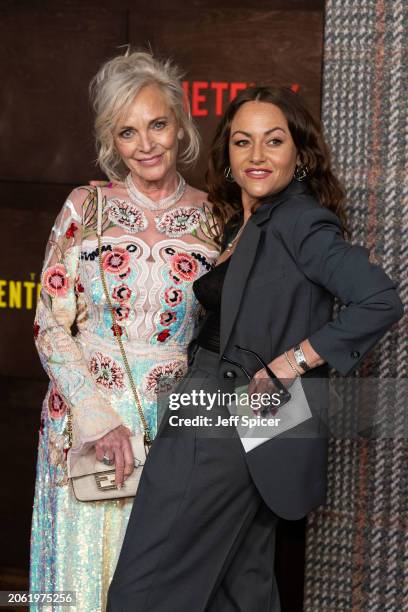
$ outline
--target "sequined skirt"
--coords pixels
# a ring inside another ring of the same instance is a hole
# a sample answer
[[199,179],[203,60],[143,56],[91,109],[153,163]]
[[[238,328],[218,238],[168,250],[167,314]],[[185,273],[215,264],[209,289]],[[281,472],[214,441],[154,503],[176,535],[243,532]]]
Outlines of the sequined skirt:
[[[31,538],[30,590],[40,592],[73,591],[76,597],[76,606],[69,609],[84,612],[99,612],[105,610],[107,590],[113,574],[126,529],[133,502],[132,498],[106,502],[78,502],[73,495],[71,486],[66,478],[66,464],[61,447],[61,441],[66,423],[66,414],[55,389],[50,385],[43,406],[39,439],[35,493]],[[187,368],[185,347],[175,346],[152,347],[146,344],[136,344],[126,350],[133,376],[139,391],[146,419],[154,436],[157,430],[157,392],[162,385],[174,384],[183,376]],[[101,341],[100,337],[77,338],[90,371],[100,392],[109,399],[125,424],[134,432],[142,430],[134,400],[122,364],[119,351],[114,343]],[[64,611],[68,608],[54,605],[43,610]],[[30,610],[38,609],[33,605]]]

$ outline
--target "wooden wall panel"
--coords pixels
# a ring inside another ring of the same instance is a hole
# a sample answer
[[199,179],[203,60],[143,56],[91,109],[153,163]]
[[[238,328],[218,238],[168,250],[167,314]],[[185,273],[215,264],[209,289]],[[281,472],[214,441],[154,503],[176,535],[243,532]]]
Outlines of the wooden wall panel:
[[93,10],[78,2],[75,8],[57,9],[51,5],[42,10],[39,6],[2,9],[0,14],[2,29],[0,40],[0,71],[2,75],[2,86],[0,90],[0,106],[2,110],[2,119],[0,123],[0,142],[8,145],[0,147],[0,180],[55,182],[84,182],[96,172],[93,163],[95,155],[92,133],[92,115],[89,107],[87,90],[89,81],[102,61],[117,53],[117,47],[127,42],[127,12],[103,9]]
[[30,534],[30,530],[38,438],[41,405],[46,391],[47,382],[0,376],[0,429],[2,437],[0,448],[0,463],[3,467],[2,474],[2,485],[0,489],[0,519],[1,531],[0,566],[28,568]]
[[46,242],[56,215],[47,211],[19,208],[15,209],[0,208],[0,227],[7,228],[8,241],[7,250],[7,264],[2,266],[0,278],[0,304],[1,328],[0,359],[0,372],[3,376],[26,377],[40,377],[44,376],[41,364],[35,349],[33,339],[33,322],[36,304],[37,292]]

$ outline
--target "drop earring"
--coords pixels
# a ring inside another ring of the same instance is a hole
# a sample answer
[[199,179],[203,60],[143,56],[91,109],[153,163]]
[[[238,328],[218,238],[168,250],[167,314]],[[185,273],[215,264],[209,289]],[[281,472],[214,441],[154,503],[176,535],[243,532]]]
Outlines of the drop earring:
[[224,176],[227,182],[233,183],[235,181],[232,174],[231,167],[229,166],[227,166],[224,171]]
[[309,172],[308,167],[307,165],[301,165],[303,166],[296,165],[295,168],[293,177],[299,182],[300,182],[304,181],[307,177]]

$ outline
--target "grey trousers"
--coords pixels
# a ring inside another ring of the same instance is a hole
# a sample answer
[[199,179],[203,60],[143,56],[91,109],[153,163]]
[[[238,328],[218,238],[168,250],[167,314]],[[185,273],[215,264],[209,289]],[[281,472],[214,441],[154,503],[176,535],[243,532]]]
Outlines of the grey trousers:
[[[181,434],[168,424],[171,414],[168,409],[163,418],[144,467],[116,570],[109,590],[107,612],[280,612],[279,597],[273,570],[274,559],[276,516],[263,502],[249,475],[242,446],[233,427],[229,433],[210,435],[199,427],[184,429]],[[184,394],[195,388],[217,389],[224,382],[218,379],[216,355],[201,348],[197,352],[192,365],[177,391]],[[211,414],[227,416],[227,408],[219,406]],[[183,410],[178,416],[194,416],[191,407]]]

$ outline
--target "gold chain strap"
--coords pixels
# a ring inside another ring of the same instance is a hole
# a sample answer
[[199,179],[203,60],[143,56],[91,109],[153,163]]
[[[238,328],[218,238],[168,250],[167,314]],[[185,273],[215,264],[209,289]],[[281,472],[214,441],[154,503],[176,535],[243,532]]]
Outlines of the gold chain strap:
[[98,257],[100,273],[105,297],[109,307],[112,321],[112,329],[119,346],[122,358],[131,388],[142,424],[144,429],[144,441],[145,447],[149,447],[152,443],[150,435],[150,429],[145,418],[137,389],[135,384],[133,378],[123,343],[121,336],[122,327],[116,322],[114,308],[110,297],[102,262],[102,244],[99,229],[97,233],[98,245]]
[[135,385],[121,336],[121,327],[115,320],[114,308],[110,297],[103,268],[102,259],[102,249],[101,236],[98,234],[98,255],[99,265],[102,283],[106,299],[110,310],[112,321],[112,328],[120,349],[123,361],[130,385],[135,401],[144,430],[144,442],[147,446],[151,445],[152,441],[150,437],[149,428],[144,415],[138,392]]
[[[109,294],[102,262],[102,247],[99,223],[98,221],[98,230],[97,234],[98,244],[98,257],[100,273],[105,297],[109,306],[112,322],[112,329],[119,346],[121,354],[132,392],[144,430],[144,446],[147,453],[152,443],[150,435],[150,431],[144,415],[136,385],[135,385],[121,337],[121,329],[120,325],[116,323],[113,305]],[[64,433],[67,442],[64,445],[64,451],[66,454],[72,446],[73,438],[72,415],[70,408],[68,406],[67,415],[67,421]],[[98,196],[97,195],[98,205],[98,209],[100,205]]]

